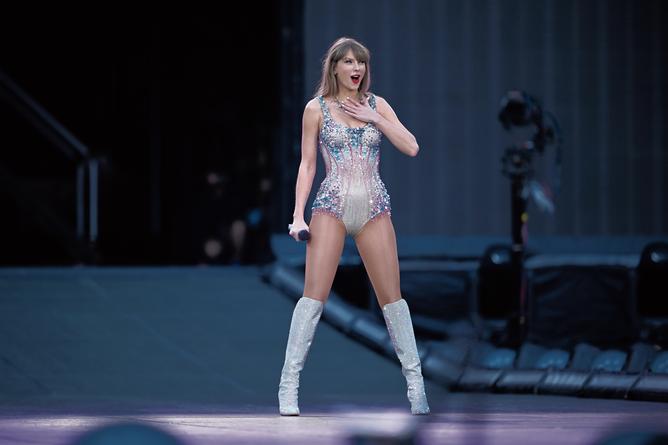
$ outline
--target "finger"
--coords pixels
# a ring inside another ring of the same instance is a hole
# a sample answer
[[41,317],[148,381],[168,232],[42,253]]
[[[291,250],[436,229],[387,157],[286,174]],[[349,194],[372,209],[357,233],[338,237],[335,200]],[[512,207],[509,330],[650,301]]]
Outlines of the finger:
[[357,103],[351,99],[349,97],[342,105],[345,111],[346,110],[351,111],[357,109],[357,108],[359,105],[359,103]]
[[345,103],[344,101],[344,106],[348,106],[353,107],[359,106],[359,102],[349,97],[347,97]]

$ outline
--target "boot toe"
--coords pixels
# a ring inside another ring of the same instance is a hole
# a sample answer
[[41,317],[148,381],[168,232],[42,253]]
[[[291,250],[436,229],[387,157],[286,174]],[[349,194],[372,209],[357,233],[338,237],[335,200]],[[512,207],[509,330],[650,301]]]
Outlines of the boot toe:
[[412,409],[412,414],[415,415],[429,415],[430,413],[430,408],[427,406],[426,408],[422,407],[414,409]]
[[299,416],[300,412],[298,408],[296,407],[288,407],[284,408],[280,408],[280,414],[283,416]]

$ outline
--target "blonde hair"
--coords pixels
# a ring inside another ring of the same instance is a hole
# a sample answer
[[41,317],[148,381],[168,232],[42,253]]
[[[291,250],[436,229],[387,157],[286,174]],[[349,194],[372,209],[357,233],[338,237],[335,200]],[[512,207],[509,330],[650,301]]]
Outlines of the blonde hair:
[[355,58],[360,62],[364,62],[366,66],[365,74],[358,89],[360,98],[366,95],[370,87],[371,73],[369,61],[370,59],[370,51],[363,45],[354,39],[347,37],[341,37],[331,45],[322,61],[322,73],[320,83],[316,92],[316,96],[336,96],[338,93],[338,85],[333,71],[336,64],[342,58],[351,50]]

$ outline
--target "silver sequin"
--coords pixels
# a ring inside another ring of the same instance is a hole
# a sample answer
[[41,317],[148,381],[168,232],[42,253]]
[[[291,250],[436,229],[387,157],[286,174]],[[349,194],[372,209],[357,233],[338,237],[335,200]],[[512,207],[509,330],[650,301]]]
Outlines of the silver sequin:
[[301,297],[294,309],[291,322],[286,349],[285,358],[280,380],[278,394],[280,415],[299,415],[298,400],[299,374],[303,367],[324,307],[323,303],[318,300],[305,297]]
[[409,307],[403,298],[395,302],[383,306],[383,314],[391,340],[402,367],[402,372],[406,379],[407,385],[407,396],[411,404],[411,410],[413,414],[428,414],[430,410],[427,401],[421,369],[421,365],[416,343]]
[[[348,234],[355,236],[368,221],[384,213],[391,214],[390,198],[385,186],[379,175],[380,149],[382,133],[371,123],[355,128],[347,126],[334,120],[323,97],[319,95],[318,99],[323,112],[323,125],[319,135],[319,145],[326,169],[326,176],[319,188],[312,206],[312,214],[320,212],[330,214],[343,221]],[[376,108],[375,95],[369,95],[369,106]]]

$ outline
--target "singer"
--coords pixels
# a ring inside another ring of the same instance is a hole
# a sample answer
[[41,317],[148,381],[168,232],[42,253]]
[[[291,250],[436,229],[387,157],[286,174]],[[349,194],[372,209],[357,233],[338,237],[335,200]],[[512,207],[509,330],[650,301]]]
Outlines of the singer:
[[[407,383],[407,394],[412,414],[430,414],[408,305],[401,295],[396,239],[391,217],[390,197],[378,172],[381,139],[383,135],[401,152],[414,158],[419,150],[416,138],[404,127],[387,101],[369,91],[371,80],[370,51],[355,39],[343,37],[332,43],[323,60],[321,80],[315,97],[306,104],[302,122],[301,160],[296,183],[295,209],[288,233],[299,242],[301,231],[311,233],[306,245],[306,259],[304,293],[294,308],[278,392],[280,415],[299,415],[298,400],[299,375],[303,367],[334,278],[347,234],[353,237],[373,287]],[[326,175],[313,202],[310,226],[303,219],[305,204],[310,193],[316,169],[317,146],[320,150],[326,169]]]

